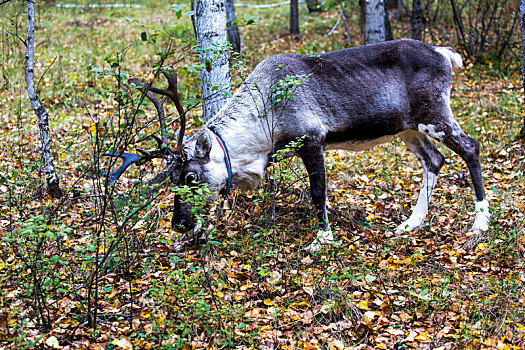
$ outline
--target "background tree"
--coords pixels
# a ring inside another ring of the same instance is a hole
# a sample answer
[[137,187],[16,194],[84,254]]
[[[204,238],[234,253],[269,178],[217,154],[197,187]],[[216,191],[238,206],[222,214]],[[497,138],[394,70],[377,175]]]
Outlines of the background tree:
[[393,40],[393,36],[392,32],[391,27],[389,16],[389,7],[387,6],[387,2],[385,2],[384,5],[384,13],[385,33],[385,39],[386,41]]
[[[525,0],[520,0],[520,13],[521,35],[521,75],[523,79],[523,87],[525,90]],[[524,114],[523,121],[523,126],[521,127],[520,136],[522,139],[525,138],[525,116]]]
[[343,0],[338,0],[339,5],[341,9],[340,12],[339,17],[336,23],[329,33],[327,34],[331,36],[339,24],[342,18],[344,21],[345,27],[345,31],[347,39],[348,46],[352,46],[352,43],[350,35],[350,29],[349,22],[345,9],[345,1]]
[[361,14],[362,20],[364,27],[364,38],[366,44],[378,43],[387,40],[386,22],[385,18],[386,14],[384,4],[384,0],[360,0]]
[[205,67],[200,71],[201,83],[201,89],[203,105],[203,118],[207,120],[218,112],[218,111],[227,101],[231,93],[231,79],[229,67],[229,48],[227,43],[226,26],[226,12],[225,0],[197,0],[196,4],[195,25],[195,32],[200,51],[199,58]]
[[227,28],[228,40],[231,46],[233,51],[242,54],[242,48],[240,34],[239,29],[237,23],[237,19],[236,17],[234,4],[233,0],[225,0],[226,9],[227,23]]
[[311,14],[317,12],[322,12],[323,10],[324,1],[316,0],[306,0],[306,2],[309,14]]
[[511,38],[518,21],[518,2],[513,0],[486,1],[476,0],[468,0],[462,1],[450,0],[450,4],[452,8],[454,22],[457,40],[465,56],[472,57],[480,63],[490,57],[502,57],[507,51],[512,42]]
[[34,38],[35,22],[34,1],[27,1],[27,7],[28,13],[26,45],[26,76],[27,90],[31,105],[37,116],[40,131],[41,149],[44,166],[44,173],[46,177],[48,194],[55,198],[61,197],[62,193],[59,182],[53,162],[51,147],[51,141],[49,123],[49,115],[45,107],[41,105],[35,88],[34,79]]
[[299,15],[298,0],[290,0],[290,35],[298,35],[299,33]]
[[422,5],[421,0],[413,0],[412,2],[411,25],[412,39],[419,40],[421,40],[422,36]]

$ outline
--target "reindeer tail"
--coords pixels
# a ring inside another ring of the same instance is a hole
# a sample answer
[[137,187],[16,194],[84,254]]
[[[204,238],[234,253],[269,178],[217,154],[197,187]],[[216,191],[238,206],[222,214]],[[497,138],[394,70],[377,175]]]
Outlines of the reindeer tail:
[[445,57],[453,68],[459,68],[463,67],[463,61],[461,55],[459,54],[453,49],[449,47],[434,47],[435,51],[439,53]]

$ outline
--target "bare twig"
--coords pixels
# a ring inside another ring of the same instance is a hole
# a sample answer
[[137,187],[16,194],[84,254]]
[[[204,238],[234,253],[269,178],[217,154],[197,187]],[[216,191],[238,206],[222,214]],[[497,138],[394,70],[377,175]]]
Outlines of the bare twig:
[[27,46],[26,41],[17,34],[15,33],[10,32],[6,30],[5,29],[5,33],[9,35],[13,36],[21,41],[26,48]]
[[38,81],[35,89],[38,94],[39,88],[39,86],[41,81],[50,67],[54,64],[58,57],[55,57],[51,63],[46,68],[43,73],[40,77]]

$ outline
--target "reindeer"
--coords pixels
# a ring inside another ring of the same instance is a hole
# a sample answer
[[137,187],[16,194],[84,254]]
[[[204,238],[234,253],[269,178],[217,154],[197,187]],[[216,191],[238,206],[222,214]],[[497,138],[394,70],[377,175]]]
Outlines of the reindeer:
[[[464,132],[455,120],[450,107],[451,73],[453,67],[462,68],[462,57],[451,48],[431,46],[415,40],[397,40],[382,43],[346,49],[315,55],[281,54],[266,59],[257,66],[225,106],[190,138],[179,143],[166,172],[175,186],[206,183],[211,191],[227,194],[232,188],[253,189],[261,182],[273,154],[297,138],[303,138],[303,145],[295,152],[303,161],[309,177],[311,197],[318,214],[319,230],[309,249],[317,250],[334,240],[329,223],[326,206],[326,179],[324,151],[330,149],[361,151],[386,142],[398,136],[423,165],[423,179],[417,203],[410,217],[396,228],[396,234],[421,228],[426,216],[429,202],[440,170],[444,163],[444,157],[434,145],[433,140],[443,144],[459,155],[466,163],[470,172],[475,194],[475,219],[471,230],[477,233],[488,230],[490,215],[481,172],[479,143]],[[197,230],[196,219],[191,213],[191,206],[175,195],[172,226],[176,231],[185,232]],[[166,90],[150,88],[148,90],[169,96]],[[177,97],[172,96],[176,105],[180,105]]]

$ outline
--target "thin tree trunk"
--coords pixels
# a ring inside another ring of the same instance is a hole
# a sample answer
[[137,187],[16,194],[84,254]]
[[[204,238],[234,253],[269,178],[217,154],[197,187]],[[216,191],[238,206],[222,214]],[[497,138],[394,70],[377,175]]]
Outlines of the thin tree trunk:
[[298,35],[299,33],[299,13],[298,0],[290,0],[290,35]]
[[412,39],[419,40],[421,40],[422,36],[422,7],[421,0],[413,0],[412,5],[411,23]]
[[44,172],[46,177],[48,194],[54,198],[58,198],[62,196],[62,191],[60,187],[59,180],[54,167],[51,149],[51,143],[49,123],[49,115],[46,109],[40,104],[34,83],[34,31],[35,27],[34,22],[35,19],[34,4],[33,0],[27,0],[28,15],[26,45],[26,76],[27,90],[31,105],[37,116],[40,131],[41,147],[42,155],[44,166]]
[[368,44],[382,42],[386,40],[385,15],[384,0],[368,0],[364,2],[365,18],[364,25],[365,43]]
[[237,19],[236,18],[235,9],[233,0],[226,0],[225,4],[226,6],[227,26],[228,40],[231,46],[233,51],[241,54],[242,50],[240,34],[239,29],[236,23]]
[[389,14],[388,10],[384,7],[384,14],[385,32],[385,40],[388,41],[393,40],[393,35],[392,33],[391,26],[389,18]]
[[366,15],[366,11],[367,1],[365,0],[359,0],[359,11],[360,9],[359,18],[359,25],[361,33],[363,38],[365,37],[365,27]]
[[196,5],[196,17],[195,22],[196,36],[200,51],[199,58],[205,67],[200,73],[202,98],[203,102],[203,118],[207,120],[217,113],[222,106],[226,103],[231,95],[231,79],[229,67],[229,53],[227,41],[225,0],[197,0]]
[[[520,12],[521,34],[521,73],[523,80],[523,87],[525,90],[525,0],[520,0]],[[525,138],[525,114],[524,112],[523,120],[523,124],[520,131],[520,136],[522,139]]]
[[[343,18],[345,25],[345,30],[347,38],[348,45],[350,48],[351,44],[351,39],[349,31],[349,25],[345,10],[344,1],[345,0],[338,0],[338,2],[341,8],[340,16],[338,21],[342,18]],[[333,30],[335,30],[335,25]]]
[[311,14],[317,12],[322,12],[323,10],[323,4],[318,0],[307,0],[304,2],[306,2],[309,14]]

